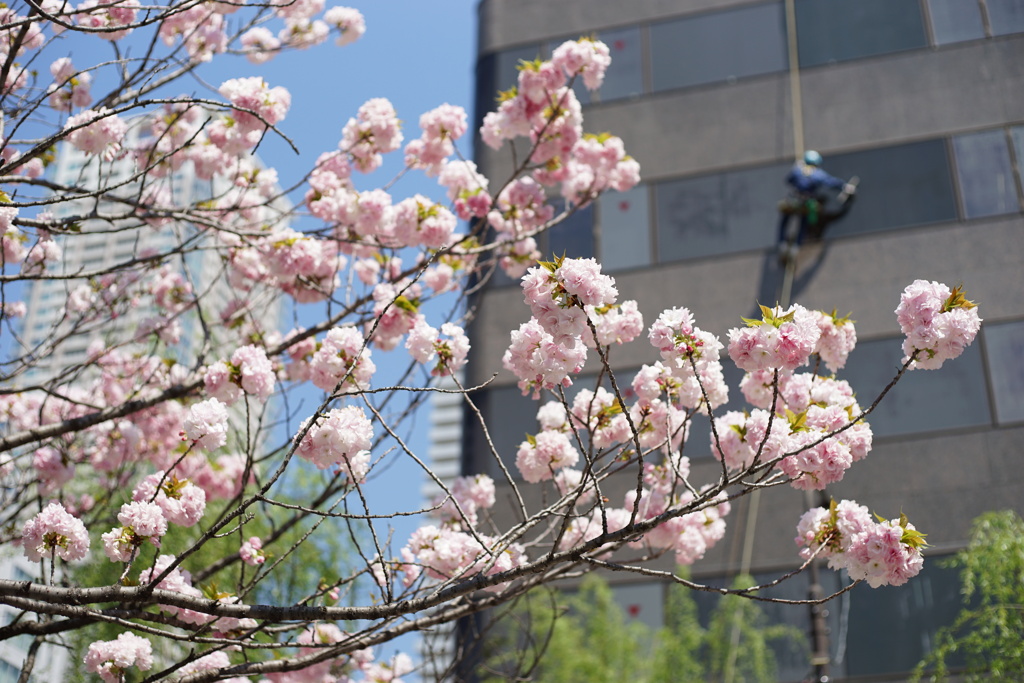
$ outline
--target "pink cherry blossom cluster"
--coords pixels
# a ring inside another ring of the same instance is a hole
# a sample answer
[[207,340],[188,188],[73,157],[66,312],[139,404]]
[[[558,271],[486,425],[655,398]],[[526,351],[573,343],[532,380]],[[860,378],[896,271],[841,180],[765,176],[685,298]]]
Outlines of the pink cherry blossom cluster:
[[225,8],[237,8],[237,5],[225,3],[210,3],[210,5],[198,4],[164,18],[160,25],[158,33],[166,46],[174,46],[179,37],[183,42],[186,50],[192,62],[210,62],[214,55],[225,52],[228,46],[228,40],[224,18]]
[[[229,617],[216,618],[206,613],[170,605],[160,605],[160,609],[183,623],[198,625],[211,624],[212,631],[216,634],[230,634],[255,628],[256,622],[249,618],[240,619]],[[203,592],[192,584],[191,573],[176,566],[155,584],[155,588],[176,593],[193,598],[205,598]],[[143,571],[140,576],[140,582],[152,583],[175,563],[176,559],[173,555],[159,555],[152,568]],[[215,600],[225,604],[238,604],[237,597],[220,593]]]
[[512,544],[506,547],[496,546],[496,540],[483,535],[466,533],[447,526],[425,525],[414,531],[406,545],[401,550],[402,562],[399,566],[403,576],[403,585],[410,586],[422,575],[429,579],[441,581],[460,576],[466,576],[478,573],[488,576],[522,566],[527,560],[525,550],[518,544]]
[[570,348],[585,334],[589,334],[585,305],[600,308],[614,305],[618,294],[613,278],[601,273],[600,265],[593,258],[585,259],[557,258],[554,262],[543,263],[540,267],[530,268],[522,283],[525,301],[530,308],[534,318],[555,341]]
[[598,345],[604,346],[621,345],[632,341],[642,333],[644,325],[643,318],[636,301],[628,300],[621,304],[601,307],[589,306],[585,307],[586,314],[594,324],[596,331],[596,335],[585,334],[581,337],[588,348],[594,348]]
[[[350,674],[361,672],[368,677],[368,673],[374,665],[374,654],[371,648],[364,648],[342,657],[325,660],[296,671],[280,673],[268,673],[265,677],[273,683],[326,683],[330,681],[352,681]],[[325,646],[344,642],[352,638],[333,623],[316,623],[303,630],[296,640],[300,657],[322,653]],[[389,664],[397,676],[410,672],[410,662],[404,656],[396,656]],[[342,671],[346,673],[339,677],[337,673]]]
[[50,66],[50,72],[53,77],[54,81],[48,88],[50,106],[59,111],[69,111],[77,107],[88,107],[91,102],[90,86],[92,77],[88,72],[78,72],[73,65],[71,59],[67,57],[62,57],[55,60]]
[[200,448],[207,450],[216,450],[227,443],[228,421],[228,414],[226,406],[216,398],[211,398],[192,405],[184,422],[183,434],[186,439],[193,442]]
[[123,504],[118,515],[118,521],[123,525],[119,528],[116,527],[102,535],[105,555],[113,562],[130,562],[135,556],[139,548],[147,542],[158,548],[161,544],[161,539],[167,532],[168,526],[162,508],[155,503],[143,501],[135,501]]
[[239,556],[242,561],[251,566],[258,566],[264,564],[266,560],[266,556],[263,550],[262,540],[259,537],[253,536],[243,543],[239,550]]
[[84,658],[86,670],[99,676],[108,683],[120,683],[124,680],[128,669],[134,667],[141,671],[146,671],[152,668],[153,664],[152,646],[149,640],[129,632],[123,632],[114,641],[99,641],[91,643]]
[[447,195],[454,204],[456,215],[463,220],[468,220],[473,217],[480,217],[487,216],[491,208],[492,199],[488,191],[489,183],[488,179],[479,173],[474,162],[467,160],[457,159],[445,161],[441,166],[438,180],[439,184],[447,189]]
[[557,470],[566,467],[571,467],[578,462],[579,454],[566,433],[558,431],[542,431],[535,436],[530,436],[519,446],[516,457],[516,465],[525,481],[533,483],[551,479]]
[[291,103],[290,93],[283,87],[269,87],[261,77],[229,79],[220,86],[219,92],[230,101],[234,109],[231,115],[235,123],[244,134],[254,130],[261,132],[268,126],[274,126],[284,120]]
[[[571,408],[571,426],[577,429],[583,429],[589,434],[591,446],[598,449],[606,449],[630,440],[631,436],[629,424],[626,419],[624,407],[611,392],[600,386],[596,390],[580,389],[573,400]],[[558,432],[569,430],[559,427]]]
[[26,258],[28,251],[25,245],[29,238],[12,223],[18,214],[18,208],[0,205],[0,254],[4,264],[15,264],[20,263]]
[[734,328],[729,331],[729,355],[738,367],[749,372],[766,369],[793,370],[808,363],[821,335],[816,316],[812,312],[796,303],[788,309],[762,307],[762,320],[748,320],[746,328]]
[[[862,412],[847,382],[806,373],[780,374],[777,399],[773,392],[773,371],[763,370],[747,374],[741,386],[749,401],[759,407],[750,413],[730,412],[715,419],[718,442],[712,436],[712,453],[732,470],[751,467],[757,454],[760,462],[776,462],[776,466],[791,479],[791,484],[797,489],[823,489],[826,485],[840,481],[853,463],[866,457],[872,446],[872,433],[869,425],[859,418]],[[774,399],[776,414],[772,420],[770,410]]]
[[588,203],[602,191],[609,188],[624,191],[633,187],[639,180],[639,164],[625,153],[621,139],[608,134],[584,136],[582,128],[582,107],[571,87],[571,80],[582,74],[583,85],[592,90],[599,88],[610,60],[607,46],[590,38],[565,43],[556,49],[550,61],[524,62],[520,65],[517,88],[504,94],[499,109],[486,115],[481,130],[483,142],[496,149],[506,141],[522,136],[529,137],[533,146],[529,160],[539,168],[532,175],[540,183],[551,186],[561,183],[561,195],[571,203],[579,205]]
[[694,409],[702,405],[706,396],[713,409],[728,401],[728,391],[719,359],[722,345],[718,338],[694,325],[692,315],[687,308],[674,308],[663,311],[649,330],[648,337],[651,344],[658,349],[664,363],[653,366],[644,366],[634,382],[634,388],[639,395],[651,400],[663,391],[684,407]]
[[457,224],[457,218],[450,210],[421,195],[415,195],[394,206],[393,217],[394,222],[392,236],[396,246],[420,246],[432,249],[440,249],[450,244]]
[[111,161],[119,156],[122,150],[121,143],[127,133],[128,125],[114,113],[106,108],[95,110],[87,109],[68,118],[64,130],[69,131],[66,138],[71,145],[83,153],[100,156],[104,161]]
[[140,5],[139,0],[125,0],[111,3],[107,0],[85,0],[77,6],[76,21],[82,28],[94,30],[97,36],[106,40],[113,41],[119,40],[135,30],[131,26],[136,20]]
[[86,555],[90,546],[89,535],[82,521],[67,511],[61,503],[55,501],[50,503],[39,513],[24,524],[20,541],[26,556],[31,561],[38,561],[44,558],[50,558],[52,553],[67,561],[82,560]]
[[845,500],[838,503],[833,502],[829,509],[813,508],[803,515],[797,527],[796,542],[803,557],[810,558],[816,551],[820,557],[828,558],[829,566],[835,569],[846,569],[853,581],[866,580],[869,585],[875,588],[885,585],[900,586],[919,573],[923,565],[921,549],[925,544],[923,535],[901,515],[900,520],[872,520],[867,508],[852,501]]
[[372,424],[361,408],[350,406],[331,410],[325,416],[315,418],[307,431],[305,422],[299,433],[305,432],[298,444],[296,451],[300,457],[311,462],[321,470],[336,466],[344,473],[350,482],[360,483],[364,481],[370,465],[370,457],[369,450],[372,444],[373,434]]
[[440,333],[426,322],[425,318],[421,316],[407,337],[406,347],[415,360],[424,365],[432,365],[431,376],[448,376],[456,373],[465,365],[470,347],[469,341],[461,327],[453,323],[443,323]]
[[473,528],[478,524],[478,511],[489,509],[495,504],[495,486],[492,478],[483,474],[456,478],[450,488],[450,496],[444,496],[437,499],[434,503],[437,507],[437,514],[444,522],[457,528]]
[[837,317],[835,310],[830,314],[820,311],[816,311],[811,313],[817,317],[817,323],[821,334],[815,350],[828,369],[834,373],[843,368],[850,353],[854,348],[857,340],[854,322],[848,317]]
[[[731,507],[723,492],[715,498],[718,502],[698,510],[671,518],[655,527],[640,541],[633,542],[633,546],[646,546],[657,549],[665,549],[675,553],[675,562],[680,565],[691,565],[698,560],[724,536],[726,525],[724,518],[729,514]],[[645,491],[638,504],[641,519],[649,519],[659,516],[669,510],[683,507],[693,500],[693,494],[688,491],[674,495],[669,494],[662,488],[653,488]],[[631,514],[636,500],[636,490],[626,493],[625,510]]]
[[406,164],[411,168],[419,168],[425,170],[428,175],[436,175],[441,171],[445,160],[455,152],[453,142],[461,137],[467,131],[467,117],[464,108],[446,103],[421,115],[419,123],[423,133],[419,139],[410,142],[405,148]]
[[75,464],[68,454],[62,452],[51,446],[45,446],[34,451],[32,458],[32,466],[38,475],[39,491],[42,496],[48,496],[57,492],[75,476]]
[[903,291],[901,301],[895,312],[902,331],[907,336],[903,345],[905,363],[914,355],[913,369],[939,369],[945,361],[958,357],[974,339],[982,323],[974,303],[966,299],[962,287],[956,287],[951,290],[944,284],[917,279]]
[[607,46],[602,42],[588,38],[582,38],[576,41],[567,41],[556,48],[552,55],[552,64],[570,77],[581,75],[587,89],[596,90],[601,87],[605,73],[611,62],[610,52]]
[[133,501],[155,503],[162,511],[168,522],[187,527],[195,525],[202,517],[206,508],[206,494],[204,490],[187,479],[179,479],[176,474],[160,471],[146,477],[138,483],[133,493]]
[[206,368],[204,376],[205,389],[208,395],[227,405],[231,405],[240,398],[242,392],[256,397],[263,401],[267,400],[274,390],[276,378],[273,365],[267,356],[264,349],[254,345],[246,345],[234,351],[229,361],[219,361]]
[[374,320],[366,325],[368,336],[372,330],[372,339],[374,346],[384,351],[389,351],[397,347],[403,335],[411,331],[419,318],[419,303],[421,299],[422,289],[418,283],[410,283],[404,280],[395,283],[381,282],[374,287],[373,295],[374,303]]
[[362,334],[354,326],[331,328],[309,362],[310,379],[315,386],[327,392],[366,389],[376,368],[371,358],[371,353]]
[[368,101],[360,107],[355,118],[351,118],[344,127],[339,148],[349,156],[353,167],[364,173],[369,173],[377,169],[382,162],[382,155],[397,150],[403,141],[400,122],[392,105],[386,98],[375,98]]
[[532,392],[534,398],[539,397],[541,390],[572,385],[569,375],[581,372],[586,360],[587,348],[578,338],[573,346],[568,347],[556,342],[552,336],[545,331],[537,320],[532,319],[511,332],[511,342],[502,359],[503,366],[519,378],[518,385],[524,395]]

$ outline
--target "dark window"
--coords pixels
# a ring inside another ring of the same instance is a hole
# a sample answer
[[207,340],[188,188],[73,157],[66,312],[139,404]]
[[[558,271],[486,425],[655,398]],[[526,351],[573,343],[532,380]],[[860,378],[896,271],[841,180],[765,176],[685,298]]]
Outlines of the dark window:
[[985,34],[980,8],[977,0],[928,0],[928,7],[935,44],[939,45],[984,38]]
[[597,34],[597,38],[608,46],[612,62],[606,73],[602,86],[593,97],[586,89],[576,88],[582,102],[599,101],[607,101],[639,95],[643,93],[643,83],[641,37],[639,27],[631,27],[617,30],[603,31]]
[[601,260],[604,270],[612,271],[648,265],[651,259],[648,187],[642,184],[626,192],[609,191],[600,197],[599,201]]
[[702,257],[748,250],[759,250],[774,245],[777,234],[777,203],[784,194],[784,179],[788,166],[784,164],[661,183],[655,186],[658,230],[658,260],[664,262]]
[[939,629],[953,623],[960,609],[960,582],[956,570],[944,567],[940,559],[930,556],[925,560],[921,573],[902,586],[873,588],[865,584],[858,585],[850,593],[848,632],[845,642],[847,654],[846,670],[848,676],[871,675],[911,671],[929,650]]
[[829,0],[825,3],[818,0],[796,0],[795,6],[800,66],[808,67],[912,49],[926,47],[927,40],[919,3],[915,0]]
[[[541,404],[522,394],[517,386],[488,388],[472,395],[485,419],[491,441],[509,472],[517,481],[521,478],[515,463],[518,447],[528,433],[537,433],[536,411]],[[463,463],[465,471],[470,474],[483,473],[490,475],[498,482],[507,482],[488,445],[476,416],[472,414],[467,447],[463,452],[468,461]]]
[[993,35],[999,36],[1013,33],[1024,32],[1024,0],[987,0],[989,18]]
[[957,218],[952,177],[944,140],[937,139],[896,146],[825,157],[824,167],[832,174],[844,179],[859,175],[860,181],[856,200],[848,214],[828,228],[831,236],[863,233],[953,220]]
[[984,326],[983,333],[988,359],[993,397],[994,395],[997,421],[1001,424],[1024,421],[1024,322],[1016,322]]
[[[594,212],[593,205],[591,204],[577,210],[560,223],[549,230],[538,241],[543,258],[548,259],[554,256],[565,256],[573,258],[590,258],[595,256],[594,231]],[[561,202],[555,202],[557,216],[564,206]]]
[[1017,174],[1018,179],[1024,179],[1024,126],[1010,127],[1010,134],[1013,147],[1013,152],[1015,159]]
[[650,31],[653,86],[654,91],[691,86],[780,71],[787,68],[787,54],[785,37],[785,21],[781,2],[775,2],[652,25]]
[[[973,344],[958,358],[948,361],[938,370],[909,370],[885,397],[877,408],[867,419],[875,436],[884,437],[991,424],[991,417],[979,344]],[[850,356],[846,368],[838,373],[838,377],[849,381],[862,408],[867,408],[898,372],[903,357],[902,338],[859,343]]]
[[1016,188],[1005,136],[1003,129],[953,137],[953,141],[961,196],[965,217],[971,218],[1015,212],[1019,209]]

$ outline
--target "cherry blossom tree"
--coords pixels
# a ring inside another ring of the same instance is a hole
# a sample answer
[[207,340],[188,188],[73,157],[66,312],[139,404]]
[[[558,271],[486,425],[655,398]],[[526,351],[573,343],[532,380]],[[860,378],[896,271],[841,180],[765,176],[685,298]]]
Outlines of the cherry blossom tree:
[[[872,449],[867,418],[879,402],[861,405],[838,373],[857,338],[851,321],[797,306],[763,307],[761,319],[740,321],[725,343],[699,327],[686,307],[666,310],[646,328],[635,301],[619,301],[614,280],[593,259],[542,258],[535,238],[608,190],[626,191],[639,181],[639,166],[615,135],[586,133],[575,87],[598,89],[610,60],[607,47],[591,39],[566,42],[547,60],[521,64],[517,87],[503,94],[478,131],[484,145],[515,150],[506,176],[486,178],[458,147],[469,128],[464,110],[447,103],[421,115],[415,139],[385,98],[365,102],[302,177],[284,178],[252,154],[265,138],[286,138],[292,100],[286,85],[254,77],[229,79],[204,95],[177,96],[181,80],[212,60],[263,63],[282,52],[357,40],[365,29],[360,12],[315,0],[138,2],[134,0],[28,0],[0,10],[0,97],[3,116],[0,211],[0,299],[6,356],[0,369],[2,543],[40,565],[33,581],[0,581],[0,602],[25,613],[0,634],[35,638],[22,677],[28,677],[38,645],[86,633],[85,669],[105,680],[397,680],[411,671],[409,658],[375,659],[374,647],[508,603],[532,588],[605,567],[706,587],[649,566],[661,556],[692,565],[724,534],[731,501],[761,487],[825,488]],[[489,447],[511,505],[498,513],[495,481],[484,474],[442,482],[403,437],[417,406],[433,392],[453,391],[486,434],[473,392],[458,379],[472,349],[465,333],[469,297],[499,270],[521,281],[530,320],[512,332],[503,365],[538,402],[540,430],[511,454]],[[906,518],[877,521],[852,500],[795,519],[800,570],[819,557],[874,586],[904,583],[921,569],[923,537]],[[971,342],[981,321],[962,289],[920,280],[908,285],[896,314],[907,337],[899,373],[937,368]],[[366,481],[391,466],[415,468],[445,491],[437,502],[369,504]],[[353,549],[348,560],[292,597],[277,590],[318,547],[343,533]],[[46,340],[31,343],[19,323],[29,286],[58,282],[63,304]],[[437,196],[400,196],[401,183],[357,190],[388,154],[404,154],[403,172],[437,179]],[[648,341],[661,358],[629,378],[615,372],[614,347]],[[723,351],[748,374],[739,389],[753,409],[724,413]],[[134,248],[93,268],[76,257],[97,240],[128,237]],[[707,447],[722,464],[718,479],[692,482],[687,452]],[[311,324],[280,331],[266,313],[282,305],[301,307]],[[46,167],[66,153],[86,159],[77,178],[57,182]],[[691,417],[712,415],[712,443],[687,444]],[[376,366],[392,353],[408,368],[397,382],[382,382]],[[389,521],[413,514],[422,522],[409,539],[393,538]],[[586,366],[607,383],[565,394]],[[76,45],[104,46],[110,58],[85,65]],[[621,501],[605,495],[611,481],[636,482]],[[184,170],[204,185],[205,195],[182,186]],[[523,492],[530,486],[544,489],[543,504]]]

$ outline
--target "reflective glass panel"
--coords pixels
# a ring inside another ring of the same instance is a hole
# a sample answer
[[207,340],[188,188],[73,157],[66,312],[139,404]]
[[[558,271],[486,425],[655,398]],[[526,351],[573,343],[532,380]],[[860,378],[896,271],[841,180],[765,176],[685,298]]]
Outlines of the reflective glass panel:
[[650,246],[649,188],[642,184],[625,192],[608,191],[599,198],[601,261],[606,272],[648,265],[651,261]]
[[953,623],[960,609],[960,582],[957,570],[943,566],[940,558],[931,556],[926,559],[920,574],[902,586],[873,588],[863,583],[851,590],[848,625],[833,636],[846,636],[844,641],[848,676],[871,675],[911,671],[929,650],[939,629]]
[[788,67],[782,3],[773,2],[729,11],[719,12],[652,25],[650,29],[653,89],[657,91],[723,81],[731,79],[780,71]]
[[985,34],[980,8],[977,0],[928,0],[928,8],[935,45],[939,45],[984,38]]
[[988,358],[990,377],[995,404],[997,421],[1001,424],[1024,421],[1024,321],[992,325],[986,324],[983,329],[984,340]]
[[[590,258],[595,256],[594,231],[594,210],[592,204],[576,211],[563,221],[549,230],[538,240],[543,258],[547,259],[553,256],[565,256],[573,258]],[[559,202],[555,202],[557,215],[563,209]]]
[[1020,32],[1024,32],[1024,0],[987,0],[989,18],[993,34],[997,36]]
[[748,250],[760,250],[775,244],[778,219],[777,203],[785,195],[784,178],[789,165],[778,164],[770,166],[660,183],[655,186],[658,239],[657,259],[661,262],[703,257]]
[[1005,137],[1003,130],[996,130],[953,137],[961,199],[965,217],[971,218],[1015,212],[1019,210],[1016,187]]
[[795,5],[800,66],[807,67],[895,52],[928,46],[920,4],[915,0],[829,0],[825,3],[818,0],[797,0]]
[[953,181],[945,141],[936,139],[902,145],[851,153],[825,156],[824,168],[833,175],[846,180],[855,175],[860,178],[857,196],[848,214],[828,227],[828,236],[849,235],[939,222],[957,220]]
[[[868,421],[875,436],[884,437],[991,424],[991,416],[979,343],[968,347],[960,357],[946,362],[938,372],[919,370],[907,372],[885,397],[878,408],[869,416]],[[844,369],[837,373],[838,378],[847,380],[853,388],[861,408],[867,408],[898,372],[903,355],[901,338],[857,343]]]

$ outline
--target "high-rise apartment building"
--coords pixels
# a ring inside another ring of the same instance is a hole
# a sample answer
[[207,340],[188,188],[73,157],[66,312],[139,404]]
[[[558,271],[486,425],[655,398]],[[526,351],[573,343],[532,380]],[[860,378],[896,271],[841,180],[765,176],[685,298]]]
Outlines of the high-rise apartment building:
[[[160,313],[152,304],[118,301],[94,323],[83,323],[74,312],[68,313],[69,299],[81,285],[102,289],[121,286],[116,267],[153,254],[171,254],[163,263],[182,275],[201,297],[205,311],[222,311],[234,296],[225,274],[225,266],[217,250],[197,248],[178,254],[176,247],[189,241],[195,246],[196,230],[180,221],[164,221],[155,226],[141,225],[139,219],[130,216],[114,221],[89,217],[98,209],[110,216],[125,211],[93,197],[51,204],[51,210],[57,219],[81,215],[80,232],[58,242],[63,257],[45,272],[49,277],[30,280],[22,293],[27,310],[20,329],[20,348],[7,349],[13,357],[20,357],[30,365],[28,371],[16,373],[11,383],[18,388],[53,382],[59,389],[92,379],[77,367],[89,360],[87,351],[95,342],[128,351],[148,348],[147,321]],[[126,198],[139,193],[135,159],[130,155],[105,163],[62,142],[48,177],[57,186],[84,190],[84,194],[102,188],[121,188]],[[199,178],[190,161],[174,171],[166,181],[175,206],[187,206],[220,196],[233,186],[227,177]],[[177,319],[181,327],[180,341],[168,344],[165,352],[184,364],[193,364],[205,345],[215,340],[217,332],[203,325],[194,311],[187,311]],[[65,681],[69,648],[48,642],[40,647],[31,681]],[[21,635],[0,645],[0,683],[17,682],[33,638]],[[0,555],[0,577],[12,580],[38,580],[39,565],[26,560],[19,550],[16,554]],[[280,308],[275,300],[259,307],[263,330],[278,331]],[[132,125],[121,146],[134,149],[148,130],[144,125]],[[0,626],[19,618],[20,611],[6,606],[0,610]],[[243,409],[232,409],[232,419],[242,424],[248,419]],[[286,199],[276,200],[281,216],[287,213]]]
[[[48,379],[84,360],[88,346],[99,338],[119,345],[130,341],[157,312],[149,306],[130,306],[102,325],[92,327],[72,326],[73,315],[67,316],[65,306],[75,288],[91,281],[97,286],[104,286],[104,277],[88,278],[88,274],[103,273],[116,284],[113,267],[157,253],[174,254],[174,247],[194,236],[194,229],[177,221],[164,221],[162,225],[139,227],[140,220],[128,216],[117,223],[87,218],[98,208],[112,215],[125,212],[125,208],[97,204],[93,197],[53,204],[52,211],[56,217],[83,216],[80,233],[61,240],[62,260],[47,272],[57,277],[31,280],[24,297],[27,310],[22,326],[23,354],[34,358],[34,369],[18,381]],[[126,198],[139,193],[139,183],[130,180],[139,172],[131,155],[106,163],[63,142],[54,161],[51,181],[59,186],[90,190],[121,187]],[[186,254],[171,256],[166,262],[184,274],[195,292],[202,292],[206,303],[219,311],[232,295],[224,279],[224,267],[216,250],[193,249]],[[176,206],[185,206],[223,194],[232,184],[226,177],[199,178],[190,162],[173,172],[165,182]],[[172,348],[181,362],[196,357],[203,333],[194,315],[184,315],[178,320],[182,328],[181,341]],[[122,146],[128,149],[136,147],[148,130],[146,126],[132,125]],[[267,321],[275,320],[276,308],[268,313]]]
[[[545,255],[595,256],[616,279],[621,299],[637,299],[648,324],[665,308],[687,306],[700,326],[721,336],[779,294],[784,272],[777,261],[777,202],[785,195],[784,176],[802,149],[820,150],[826,171],[841,178],[860,176],[860,190],[849,214],[831,226],[822,242],[805,245],[798,258],[791,299],[811,308],[854,312],[860,342],[843,372],[867,405],[899,368],[902,338],[893,312],[903,288],[917,278],[965,285],[985,321],[977,343],[937,372],[911,372],[871,417],[875,450],[828,491],[892,518],[904,511],[931,543],[923,574],[902,588],[858,588],[830,605],[830,669],[833,680],[898,680],[927,650],[936,630],[960,608],[956,574],[937,561],[965,545],[972,518],[993,508],[1024,511],[1024,472],[1019,445],[1024,433],[1024,130],[1024,3],[1020,0],[558,0],[481,0],[477,72],[477,119],[493,107],[495,92],[514,85],[518,60],[545,56],[563,40],[592,34],[609,45],[614,60],[600,91],[583,100],[586,130],[617,134],[642,167],[643,184],[624,194],[611,193],[549,233],[541,246]],[[752,511],[746,498],[733,507],[727,537],[692,568],[695,579],[723,583],[740,571],[749,538],[750,571],[759,579],[798,565],[793,528],[806,506],[801,492],[773,488]],[[472,387],[498,369],[510,332],[529,316],[520,289],[506,278],[480,294],[471,335],[476,357],[465,382]],[[511,374],[504,372],[476,398],[490,419],[491,437],[511,469],[524,432],[536,433],[536,403],[522,397]],[[640,612],[659,620],[665,585],[617,575]],[[712,481],[720,468],[697,424],[687,446],[695,482]],[[655,350],[639,341],[613,351],[613,363],[624,375],[657,357]],[[465,438],[464,473],[496,471],[471,429]],[[806,656],[781,657],[780,678],[799,681],[812,673]],[[478,144],[477,162],[493,178],[510,168],[503,156]],[[767,607],[770,617],[809,630],[808,609]],[[724,410],[743,409],[737,374],[727,372],[732,396]],[[787,597],[806,597],[808,581],[801,575],[781,590]],[[841,577],[827,572],[832,589]]]

